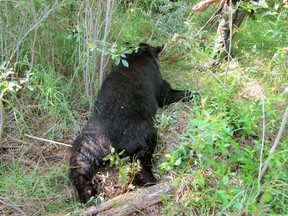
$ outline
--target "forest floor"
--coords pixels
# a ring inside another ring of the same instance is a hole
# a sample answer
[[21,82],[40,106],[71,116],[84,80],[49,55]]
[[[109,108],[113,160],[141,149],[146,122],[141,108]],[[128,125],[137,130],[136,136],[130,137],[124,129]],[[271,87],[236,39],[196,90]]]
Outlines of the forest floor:
[[[2,141],[1,154],[1,161],[4,161],[9,164],[18,164],[20,169],[27,174],[35,172],[35,168],[37,167],[37,175],[42,175],[54,167],[64,166],[68,168],[69,162],[69,146],[63,146],[58,144],[53,141],[46,140],[40,137],[42,136],[29,137],[25,136],[20,139],[11,134],[17,134],[17,127],[16,122],[13,121],[12,115],[6,124],[7,126],[5,135]],[[0,213],[4,215],[19,215],[19,213],[30,214],[35,214],[34,209],[38,208],[39,203],[45,202],[45,199],[41,199],[24,197],[17,197],[17,193],[15,190],[13,197],[0,197],[1,208],[0,209]],[[159,143],[153,159],[155,166],[159,165],[165,160],[164,155],[177,145],[178,140],[177,135],[183,132],[187,124],[188,115],[184,113],[180,116],[179,121],[167,128],[168,129],[164,132],[168,134],[173,134],[173,137],[166,138],[162,137],[159,138]],[[103,195],[106,200],[128,192],[120,186],[118,186],[118,171],[112,168],[106,175],[105,183],[102,187]],[[141,210],[141,212],[129,214],[130,215],[165,215],[161,212],[162,204],[158,203]],[[53,200],[66,198],[71,199],[75,192],[72,186],[67,190],[58,191],[57,195],[49,198],[49,202],[53,202]],[[72,145],[76,135],[75,131],[71,130],[71,133],[67,133],[61,140],[62,144]],[[45,131],[49,130],[46,124],[42,124],[41,121],[37,121],[39,125],[34,127],[38,129],[34,131],[30,130],[29,133],[35,135],[39,134],[39,131]],[[84,112],[83,116],[79,116],[79,125],[84,125],[89,116]],[[11,205],[5,202],[7,200],[12,201],[10,200],[17,199],[22,204]],[[155,174],[155,176],[159,182],[168,180],[170,179],[163,179],[160,174]],[[135,186],[132,191],[137,190],[138,186]],[[33,187],[33,182],[32,180],[30,187]],[[184,103],[182,106],[185,107]]]
[[[132,214],[137,215],[288,215],[288,171],[288,145],[287,126],[283,125],[284,115],[288,102],[288,91],[287,4],[281,0],[277,1],[267,0],[255,4],[255,18],[248,17],[233,39],[233,52],[230,61],[223,61],[214,70],[203,67],[212,56],[217,28],[216,21],[202,28],[217,9],[211,5],[205,13],[194,14],[190,8],[199,1],[173,1],[169,0],[135,1],[128,6],[119,2],[115,7],[112,20],[101,20],[95,28],[94,18],[105,18],[96,14],[102,10],[103,16],[107,12],[100,1],[7,1],[0,2],[1,13],[0,44],[1,53],[0,72],[0,92],[4,107],[5,120],[0,147],[0,215],[78,215],[91,206],[99,206],[98,198],[87,205],[80,204],[77,195],[68,178],[69,160],[69,148],[89,118],[97,93],[99,64],[94,61],[102,56],[109,68],[127,49],[126,42],[136,45],[144,41],[155,45],[166,44],[160,63],[162,76],[175,88],[196,91],[202,95],[198,104],[179,102],[159,110],[155,118],[155,126],[158,131],[158,145],[153,158],[153,172],[160,183],[170,180],[175,189],[174,196],[161,196],[161,204],[156,204]],[[115,169],[107,185],[103,185],[104,202],[127,192],[118,182]],[[105,24],[113,26],[106,41],[102,38]],[[264,165],[269,167],[260,178]],[[272,153],[273,145],[278,142],[276,150]],[[278,135],[282,126],[283,134]],[[142,188],[135,187],[132,192]]]

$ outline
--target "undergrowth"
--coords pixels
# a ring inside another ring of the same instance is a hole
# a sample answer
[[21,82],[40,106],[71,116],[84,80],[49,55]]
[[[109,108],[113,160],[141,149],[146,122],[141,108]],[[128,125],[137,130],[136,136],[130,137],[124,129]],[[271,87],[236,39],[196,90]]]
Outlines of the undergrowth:
[[[201,98],[198,103],[177,103],[158,111],[155,121],[158,132],[158,146],[154,156],[154,171],[162,180],[169,179],[176,188],[175,196],[163,196],[162,213],[166,215],[287,215],[288,176],[287,155],[288,139],[286,126],[278,147],[272,156],[268,153],[276,139],[287,103],[288,90],[287,55],[287,13],[281,1],[264,1],[271,7],[256,9],[255,20],[249,17],[238,30],[233,41],[233,59],[223,63],[213,71],[202,67],[208,60],[212,53],[216,31],[216,22],[212,23],[196,35],[201,26],[204,25],[216,8],[210,7],[206,13],[196,15],[191,12],[191,8],[196,2],[157,0],[135,1],[129,6],[117,1],[111,23],[112,27],[106,44],[105,57],[113,61],[120,53],[126,42],[136,46],[142,41],[157,45],[166,43],[166,47],[160,57],[160,65],[163,76],[176,88],[200,92]],[[54,6],[51,2],[45,1],[30,2],[24,1],[1,1],[0,7],[4,9],[0,17],[3,25],[0,29],[1,62],[0,67],[0,93],[4,108],[5,120],[0,149],[1,154],[0,161],[0,214],[44,215],[51,214],[78,214],[84,206],[80,205],[67,177],[68,159],[68,147],[60,144],[71,144],[91,113],[93,102],[96,96],[90,97],[86,90],[99,76],[88,70],[92,68],[93,60],[100,60],[92,50],[100,49],[98,41],[90,39],[88,26],[77,13],[84,4],[78,1],[59,1],[51,13],[20,41],[22,36]],[[259,172],[260,158],[264,163],[268,157],[272,157],[268,168],[259,185]],[[125,176],[131,175],[131,170],[121,168],[121,163],[116,163],[118,169],[122,171],[120,180],[126,184]],[[98,92],[93,88],[92,93]]]
[[[179,185],[178,197],[166,198],[165,212],[170,214],[172,210],[173,215],[183,213],[188,215],[193,214],[238,214],[250,214],[256,209],[270,214],[287,213],[282,204],[278,205],[273,205],[277,199],[285,200],[285,195],[282,190],[268,197],[270,198],[263,198],[263,206],[259,210],[259,203],[249,205],[257,191],[257,180],[261,147],[261,131],[262,109],[261,101],[247,106],[237,101],[231,102],[233,94],[229,94],[229,91],[215,86],[210,94],[210,101],[208,97],[202,99],[200,106],[194,107],[191,111],[187,113],[189,121],[184,131],[179,135],[180,139],[177,145],[165,155],[165,162],[160,164],[160,170],[164,173],[176,173],[172,180]],[[279,155],[271,165],[274,168],[265,176],[263,185],[264,193],[270,191],[272,188],[278,190],[283,187],[287,193],[287,189],[284,183],[287,179],[286,157],[287,139],[280,143]],[[271,144],[275,137],[271,137],[266,140],[265,152],[268,152]],[[271,113],[274,120],[275,112],[270,105],[266,105],[266,110],[272,110],[267,112],[267,118]],[[275,134],[275,127],[266,130],[266,134]],[[279,182],[278,186],[271,184],[275,182]],[[182,179],[189,179],[188,183]],[[268,154],[263,157],[267,159]],[[176,201],[176,205],[171,204]],[[214,95],[218,97],[213,98]]]

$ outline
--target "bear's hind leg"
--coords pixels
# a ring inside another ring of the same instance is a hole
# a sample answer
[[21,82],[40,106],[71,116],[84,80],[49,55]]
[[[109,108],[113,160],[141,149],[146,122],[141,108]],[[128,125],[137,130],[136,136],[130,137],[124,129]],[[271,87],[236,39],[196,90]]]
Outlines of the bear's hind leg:
[[156,147],[157,141],[157,137],[156,133],[151,134],[146,140],[146,147],[144,148],[138,149],[135,159],[140,161],[141,169],[136,175],[133,183],[141,186],[149,186],[155,184],[157,181],[152,172],[152,157]]

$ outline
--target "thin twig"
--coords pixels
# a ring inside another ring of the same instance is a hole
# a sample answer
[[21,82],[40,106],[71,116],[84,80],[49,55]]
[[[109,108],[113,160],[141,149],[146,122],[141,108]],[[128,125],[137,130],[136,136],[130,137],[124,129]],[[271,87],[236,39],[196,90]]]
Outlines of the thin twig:
[[263,125],[262,134],[262,140],[260,156],[259,170],[258,181],[258,186],[260,186],[261,179],[259,178],[260,176],[261,170],[263,166],[263,157],[265,142],[266,125],[265,107],[264,99],[263,97],[262,100],[262,108],[263,122],[262,127]]
[[261,172],[263,165],[263,157],[265,142],[266,125],[265,110],[265,108],[264,97],[262,97],[262,107],[263,121],[262,125],[263,125],[262,135],[262,139],[260,155],[259,163],[258,180],[257,182],[258,186],[257,192],[252,203],[254,203],[260,194],[262,190],[261,187]]
[[[261,187],[261,181],[263,177],[267,170],[268,166],[269,163],[274,155],[274,153],[278,146],[287,122],[288,116],[288,107],[287,107],[285,112],[284,115],[280,128],[275,141],[270,151],[269,150],[270,155],[266,161],[265,160],[264,167],[261,163],[261,160],[260,163],[259,169],[258,184],[258,190],[253,200],[250,204],[250,205],[254,204],[261,193],[262,192]],[[262,149],[263,147],[263,142],[262,144]]]
[[266,160],[264,165],[262,169],[259,178],[260,176],[260,180],[261,180],[266,171],[268,167],[268,165],[272,158],[274,153],[278,146],[286,125],[288,117],[288,107],[287,107],[285,112],[284,115],[280,128],[275,141],[270,151],[269,150],[270,155],[267,160]]
[[22,213],[22,215],[27,215],[17,206],[6,203],[0,199],[0,203],[4,205],[8,206],[16,210],[17,211]]
[[72,147],[72,145],[59,142],[46,139],[33,136],[31,135],[25,134],[23,135],[29,138],[38,140],[48,142],[59,145],[67,146],[68,147]]
[[[36,26],[34,33],[34,38],[32,42],[31,49],[31,63],[30,72],[31,70],[32,69],[34,65],[35,55],[35,46],[38,30],[37,32],[38,28]],[[37,23],[37,19],[38,21],[35,8],[33,0],[30,0],[31,4],[31,8],[32,14],[36,23]]]
[[59,1],[56,1],[50,10],[44,15],[43,16],[42,18],[38,20],[39,21],[35,23],[23,36],[18,42],[16,46],[16,47],[12,53],[10,57],[10,59],[14,59],[13,58],[15,54],[19,48],[22,42],[27,35],[40,24],[43,20],[47,18],[50,13],[55,9],[58,2]]
[[266,163],[269,158],[273,159],[272,158],[280,154],[287,153],[288,153],[288,149],[280,151],[278,151],[278,152],[274,154],[269,156],[264,162],[263,164],[267,164]]
[[193,37],[194,38],[198,36],[208,24],[212,22],[216,17],[217,16],[218,16],[221,11],[223,7],[223,6],[222,4],[219,8],[208,20],[200,29]]
[[[122,33],[127,25],[126,25],[128,21],[129,21],[133,14],[134,13],[127,13],[129,14],[127,18],[126,16],[125,22],[124,20],[121,28],[118,33],[117,38],[116,36],[115,42],[118,42],[120,37],[122,36]],[[112,20],[112,16],[115,12],[116,14],[116,9],[117,9],[121,2],[120,0],[117,5],[117,6],[114,7],[114,0],[112,3],[112,7],[113,11],[110,14],[110,20]],[[104,68],[106,68],[110,60],[108,57],[103,67]],[[138,0],[137,0],[132,4],[136,5],[138,4]]]
[[110,13],[112,12],[111,9],[111,5],[113,2],[113,0],[108,0],[107,2],[106,11],[105,26],[103,40],[103,45],[101,53],[100,61],[99,78],[99,88],[101,87],[103,82],[104,64],[105,51],[105,47],[104,45],[106,44],[108,35],[110,31],[110,21],[111,23],[110,17],[111,19]]
[[[232,47],[232,40],[233,36],[232,38],[233,32],[233,10],[232,5],[233,5],[231,0],[230,0],[229,4],[231,8],[230,7],[229,14],[229,26],[230,32],[229,37],[229,41],[228,54],[227,51],[227,44],[225,40],[224,41],[224,50],[225,48],[224,53],[225,51],[228,55],[228,66],[229,64],[232,59],[231,53]],[[224,78],[224,86],[226,89],[227,84],[228,72],[229,67],[227,67]],[[236,11],[238,9],[237,7]]]

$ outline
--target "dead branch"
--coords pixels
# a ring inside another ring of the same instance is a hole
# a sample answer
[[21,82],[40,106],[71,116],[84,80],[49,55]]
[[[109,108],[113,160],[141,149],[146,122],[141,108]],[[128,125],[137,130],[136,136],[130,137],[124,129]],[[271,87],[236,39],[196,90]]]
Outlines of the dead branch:
[[[263,165],[262,162],[262,155],[261,158],[259,170],[258,181],[258,190],[254,198],[250,204],[248,205],[251,205],[255,203],[260,195],[262,191],[261,186],[261,181],[264,174],[266,173],[269,163],[275,154],[274,153],[279,144],[287,122],[288,116],[288,106],[285,111],[283,119],[279,130],[275,141],[272,147],[269,152],[270,155]],[[264,143],[262,143],[262,148],[265,148],[263,147]],[[263,151],[263,150],[264,149],[260,150]]]
[[51,143],[59,145],[67,146],[68,147],[72,147],[72,145],[63,143],[50,140],[42,138],[41,138],[34,136],[26,134],[23,135],[29,138],[38,140]]
[[120,195],[104,203],[98,208],[93,206],[87,209],[81,214],[82,216],[91,215],[98,215],[98,214],[102,216],[115,215],[123,216],[128,215],[135,212],[139,212],[144,209],[148,208],[148,207],[161,202],[161,195],[165,194],[166,195],[173,194],[175,191],[175,187],[171,185],[171,182],[165,182],[149,187],[145,188],[141,188],[135,191]]
[[288,107],[287,107],[285,112],[284,115],[280,128],[275,141],[270,151],[269,152],[270,156],[269,157],[264,164],[259,177],[260,179],[261,180],[266,171],[268,167],[268,165],[273,156],[275,151],[279,144],[287,122],[288,116]]

